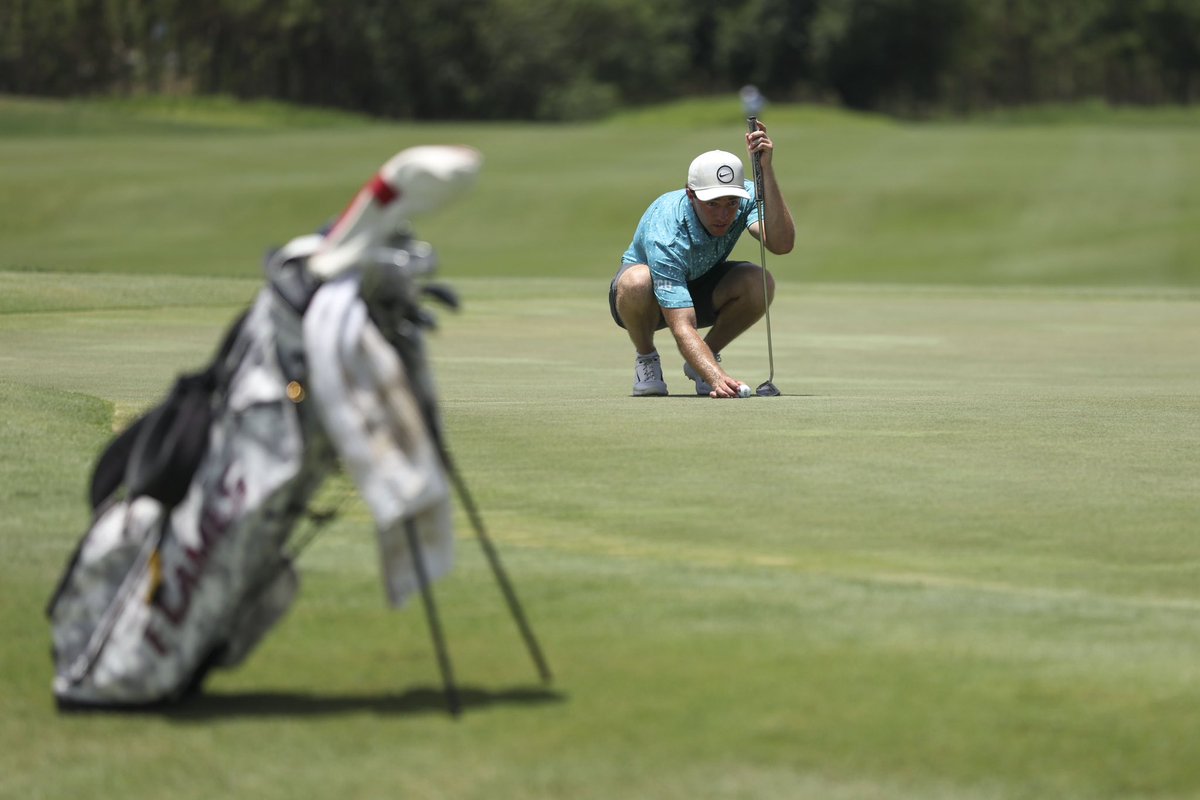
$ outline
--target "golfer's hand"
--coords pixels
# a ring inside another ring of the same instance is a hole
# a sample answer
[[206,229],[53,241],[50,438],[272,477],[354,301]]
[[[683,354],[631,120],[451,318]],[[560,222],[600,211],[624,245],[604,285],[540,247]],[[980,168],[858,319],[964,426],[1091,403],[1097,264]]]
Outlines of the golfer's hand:
[[715,383],[711,384],[712,388],[709,397],[715,399],[738,398],[738,391],[739,381],[724,374],[721,379]]
[[767,134],[765,125],[760,121],[756,122],[757,130],[746,134],[747,148],[752,160],[755,154],[759,154],[762,165],[767,166],[772,162],[774,144]]

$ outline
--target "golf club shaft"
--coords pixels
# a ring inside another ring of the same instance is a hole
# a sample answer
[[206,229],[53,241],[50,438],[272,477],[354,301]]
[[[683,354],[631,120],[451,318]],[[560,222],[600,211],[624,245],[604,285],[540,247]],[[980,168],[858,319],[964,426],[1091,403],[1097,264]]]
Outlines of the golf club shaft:
[[[763,292],[765,308],[765,321],[768,345],[769,376],[766,383],[773,383],[774,374],[772,333],[770,314],[770,299],[767,278],[766,249],[767,228],[765,211],[764,184],[761,163],[761,154],[756,152],[752,156],[756,202],[759,219],[759,233],[760,257],[763,281]],[[757,116],[751,116],[747,118],[749,132],[757,131]]]

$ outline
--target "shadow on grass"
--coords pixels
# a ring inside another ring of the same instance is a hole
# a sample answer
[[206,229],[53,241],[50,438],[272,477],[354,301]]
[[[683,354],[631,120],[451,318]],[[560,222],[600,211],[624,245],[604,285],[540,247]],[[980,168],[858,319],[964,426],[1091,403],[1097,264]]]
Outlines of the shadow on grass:
[[[629,396],[640,401],[664,400],[704,400],[706,401],[714,399],[706,395],[699,395],[692,393],[679,393],[662,396],[637,397],[632,395]],[[775,397],[794,398],[811,398],[823,396],[813,393],[782,392]],[[748,398],[739,398],[742,399],[758,399],[758,396],[753,395]],[[722,402],[736,399],[734,398],[725,398]],[[775,399],[773,398],[762,398],[765,399]]]
[[[116,713],[153,715],[180,722],[204,722],[222,718],[252,717],[319,717],[366,712],[381,715],[411,715],[427,713],[448,714],[446,696],[441,688],[417,687],[395,694],[357,695],[330,695],[296,692],[240,692],[204,693],[191,696],[175,704],[157,704],[152,706],[116,708],[77,707],[59,710],[71,713]],[[495,691],[459,685],[458,694],[463,714],[490,707],[512,705],[531,706],[566,702],[567,697],[562,693],[542,687],[516,687]]]

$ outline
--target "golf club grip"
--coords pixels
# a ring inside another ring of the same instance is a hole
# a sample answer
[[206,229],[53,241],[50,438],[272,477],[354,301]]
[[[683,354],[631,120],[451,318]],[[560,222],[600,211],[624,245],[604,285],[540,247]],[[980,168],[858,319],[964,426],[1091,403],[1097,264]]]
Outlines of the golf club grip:
[[[764,183],[761,165],[761,153],[755,152],[752,156],[753,177],[755,188],[755,202],[759,213],[760,225],[764,230],[766,225],[765,212]],[[747,116],[748,131],[752,133],[757,130],[758,120],[756,116]]]
[[[755,186],[756,188],[756,197],[761,199],[762,195],[763,179],[761,165],[761,153],[754,153],[752,157],[752,162]],[[756,116],[747,116],[748,132],[752,133],[757,130],[757,126],[758,120]]]

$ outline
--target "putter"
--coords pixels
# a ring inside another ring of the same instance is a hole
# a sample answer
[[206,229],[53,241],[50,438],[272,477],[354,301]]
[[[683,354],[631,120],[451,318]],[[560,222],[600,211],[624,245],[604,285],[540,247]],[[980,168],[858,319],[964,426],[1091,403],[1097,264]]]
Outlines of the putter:
[[[753,153],[753,162],[756,202],[758,212],[760,229],[759,243],[760,247],[760,258],[763,277],[763,289],[765,308],[765,320],[767,336],[769,367],[769,378],[756,388],[755,395],[763,397],[778,397],[781,393],[774,383],[773,347],[770,314],[770,300],[768,292],[765,243],[767,230],[765,212],[765,202],[763,196],[763,180],[760,153]],[[749,133],[756,131],[758,121],[756,116],[747,116]]]

